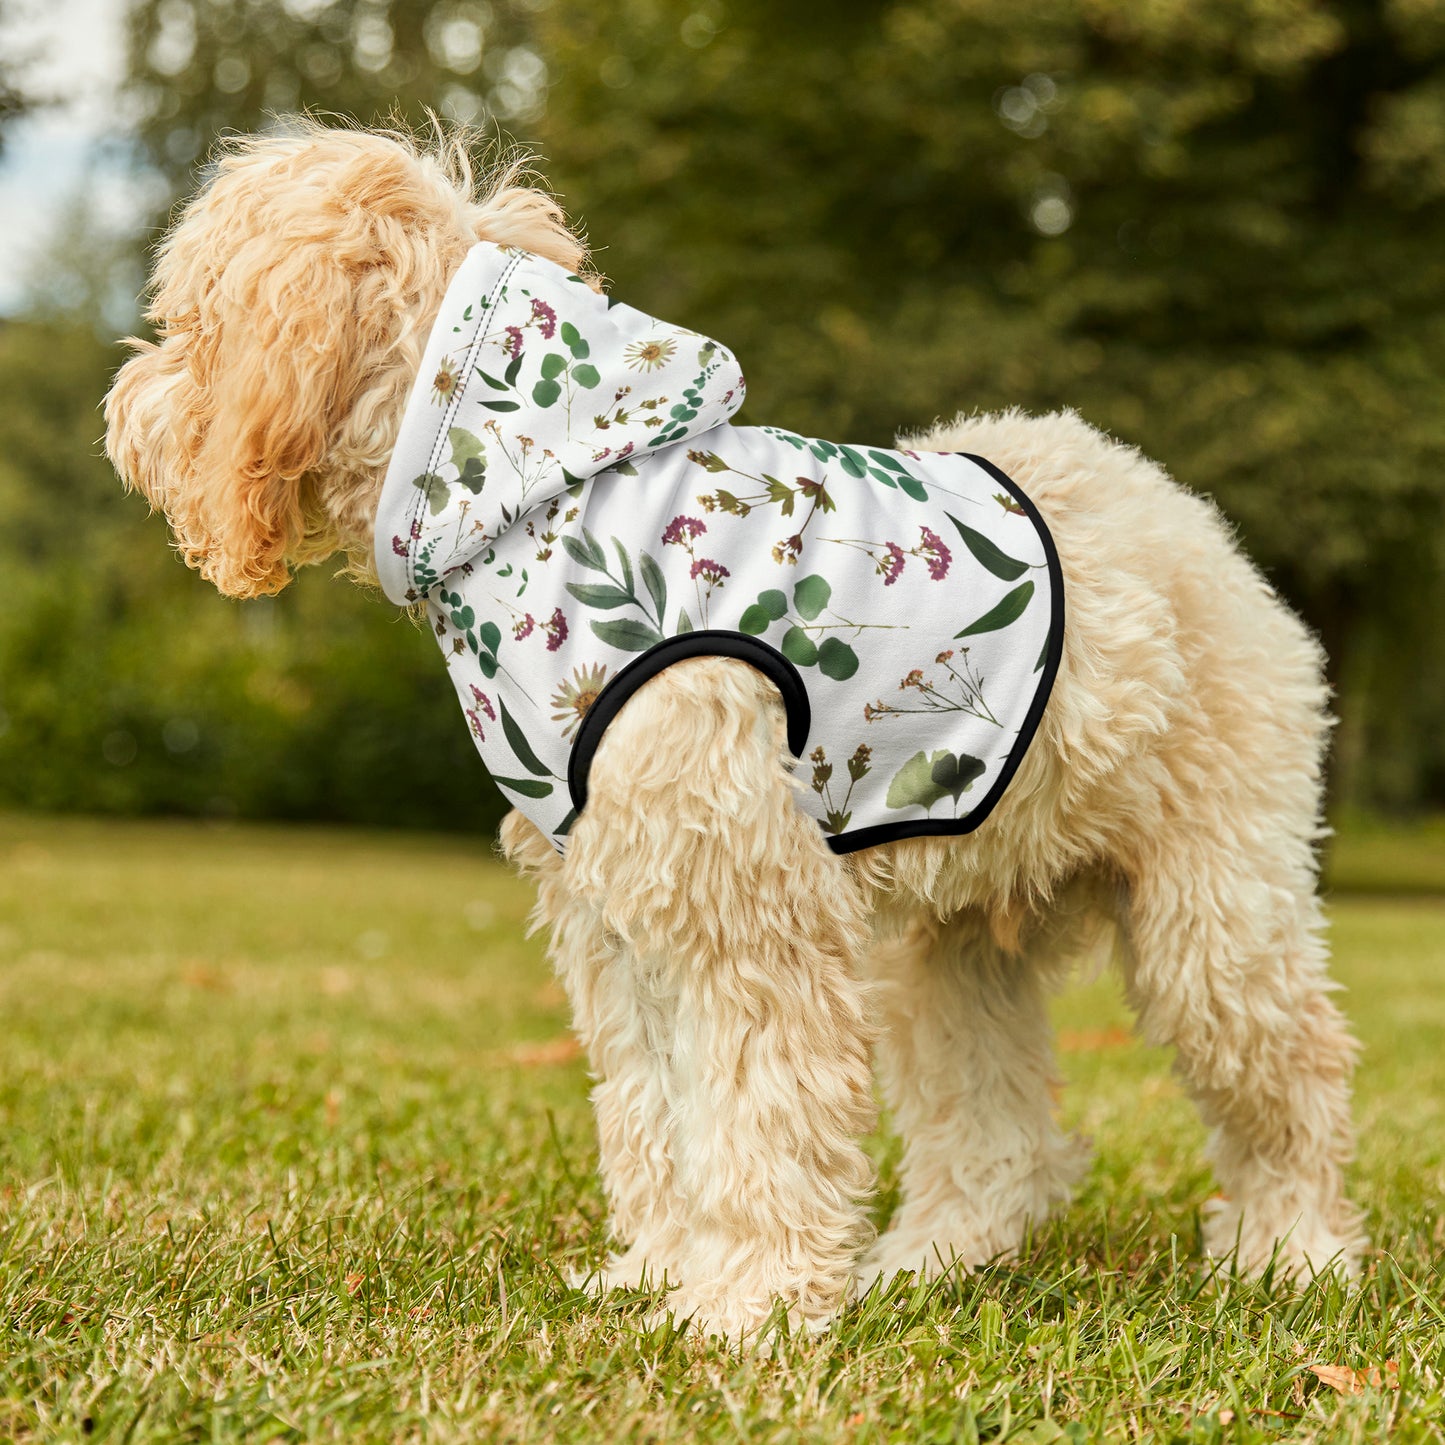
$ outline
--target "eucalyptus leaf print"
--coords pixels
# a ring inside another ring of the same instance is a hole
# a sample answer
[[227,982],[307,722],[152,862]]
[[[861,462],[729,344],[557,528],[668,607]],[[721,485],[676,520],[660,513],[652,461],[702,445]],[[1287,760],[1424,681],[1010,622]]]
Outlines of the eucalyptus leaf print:
[[994,575],[1005,581],[1014,581],[1028,569],[1028,565],[1005,554],[990,538],[960,521],[949,512],[948,519],[958,531],[968,549],[979,563]]
[[[869,630],[908,630],[904,625],[858,622],[831,610],[832,587],[825,577],[811,573],[794,584],[791,613],[787,596],[778,589],[765,589],[742,612],[738,622],[739,630],[748,635],[762,636],[778,621],[790,622],[777,644],[783,655],[797,667],[818,667],[821,674],[835,681],[846,681],[856,673],[861,662],[852,643]],[[826,634],[852,631],[849,641]],[[826,612],[831,620],[820,621]]]
[[844,474],[859,479],[866,477],[888,488],[896,488],[917,502],[926,502],[929,495],[924,483],[902,460],[903,455],[922,461],[917,452],[888,453],[874,449],[862,449],[822,439],[808,438],[779,428],[763,427],[762,431],[799,451],[806,451],[820,462],[835,463]]
[[968,626],[954,635],[959,639],[1005,628],[1015,622],[1024,612],[1035,591],[1034,581],[1029,580],[1012,589],[1003,599]]

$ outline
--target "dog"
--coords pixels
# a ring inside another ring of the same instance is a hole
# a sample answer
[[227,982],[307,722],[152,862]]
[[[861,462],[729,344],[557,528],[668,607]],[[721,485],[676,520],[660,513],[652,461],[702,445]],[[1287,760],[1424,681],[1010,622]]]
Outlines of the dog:
[[[813,789],[793,756],[780,682],[737,654],[683,656],[630,691],[594,747],[583,808],[559,840],[519,810],[502,824],[502,851],[538,888],[537,914],[589,1060],[613,1252],[591,1276],[592,1287],[666,1285],[666,1311],[701,1332],[737,1341],[760,1333],[781,1303],[794,1327],[823,1329],[856,1292],[901,1273],[973,1268],[1016,1252],[1028,1228],[1067,1201],[1087,1156],[1054,1122],[1048,996],[1075,961],[1113,944],[1144,1039],[1169,1047],[1208,1127],[1221,1198],[1205,1215],[1204,1246],[1248,1274],[1354,1273],[1366,1240],[1342,1182],[1353,1144],[1348,1090],[1356,1048],[1333,1000],[1316,878],[1328,700],[1319,645],[1240,552],[1219,513],[1142,456],[1068,414],[1005,413],[963,416],[905,441],[906,454],[985,457],[1027,497],[1056,549],[1067,618],[1036,732],[983,826],[838,851],[804,805]],[[229,597],[279,592],[297,567],[337,556],[358,582],[377,582],[377,512],[409,402],[432,383],[422,364],[449,286],[480,243],[599,286],[557,204],[514,167],[479,184],[461,142],[300,123],[284,133],[230,140],[157,251],[149,310],[157,340],[136,341],[106,400],[107,451],[122,479],[166,515],[183,558]],[[875,1055],[884,1099],[904,1142],[898,1212],[876,1239],[869,1222]]]

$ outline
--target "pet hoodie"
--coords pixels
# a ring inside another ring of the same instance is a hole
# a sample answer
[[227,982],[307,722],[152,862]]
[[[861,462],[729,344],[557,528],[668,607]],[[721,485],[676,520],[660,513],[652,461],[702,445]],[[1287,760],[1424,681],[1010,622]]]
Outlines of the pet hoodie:
[[799,800],[840,853],[907,836],[967,833],[984,820],[1013,776],[1036,730],[1057,668],[1064,624],[1058,557],[1034,505],[984,458],[845,445],[728,421],[744,402],[744,380],[734,356],[716,342],[613,301],[552,262],[485,242],[471,250],[452,282],[429,338],[386,477],[376,524],[376,561],[383,590],[400,607],[424,603],[480,754],[499,787],[559,848],[586,802],[589,766],[608,723],[641,684],[681,658],[722,655],[748,662],[777,686],[786,710],[788,744],[801,763]]

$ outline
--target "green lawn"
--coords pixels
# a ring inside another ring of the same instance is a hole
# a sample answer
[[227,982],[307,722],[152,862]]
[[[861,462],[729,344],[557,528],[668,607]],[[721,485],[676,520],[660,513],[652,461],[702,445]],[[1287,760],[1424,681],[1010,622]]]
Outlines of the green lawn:
[[[1445,1249],[1445,900],[1346,896],[1350,867],[1381,887],[1368,848],[1334,874],[1333,922],[1339,974],[1365,1047],[1357,1091],[1361,1146],[1353,1183],[1377,1244],[1362,1288],[1270,1292],[1213,1280],[1197,1259],[1198,1207],[1213,1186],[1200,1161],[1201,1132],[1160,1055],[1133,1044],[1115,988],[1098,983],[1061,999],[1067,1118],[1094,1138],[1099,1158],[1074,1207],[1040,1233],[1020,1265],[866,1302],[820,1341],[784,1343],[773,1359],[740,1358],[665,1331],[642,1331],[643,1296],[597,1303],[567,1286],[567,1270],[600,1251],[602,1219],[583,1069],[565,1043],[566,1005],[523,926],[530,898],[481,844],[401,834],[0,818],[0,1439],[759,1440],[1445,1440],[1445,1309],[1438,1263]],[[1345,1397],[1319,1382],[1312,1364],[1381,1370],[1382,1387]],[[880,1145],[887,1203],[891,1153]]]

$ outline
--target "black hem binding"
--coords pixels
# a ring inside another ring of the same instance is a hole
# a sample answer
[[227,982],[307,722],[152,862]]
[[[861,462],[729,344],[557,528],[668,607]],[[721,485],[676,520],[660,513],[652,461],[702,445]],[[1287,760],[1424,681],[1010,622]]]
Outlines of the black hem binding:
[[786,714],[788,749],[796,756],[802,756],[811,726],[811,708],[806,688],[795,666],[775,648],[756,637],[724,629],[702,629],[665,638],[622,669],[604,687],[582,720],[568,762],[568,787],[575,810],[580,815],[586,803],[588,777],[595,752],[606,729],[638,689],[673,663],[695,657],[728,657],[747,662],[775,684],[781,694]]
[[[731,657],[751,664],[779,688],[787,715],[788,747],[801,759],[812,722],[807,690],[796,668],[777,649],[755,637],[724,629],[705,629],[664,639],[621,670],[604,688],[582,721],[569,759],[568,787],[578,815],[586,805],[588,772],[605,729],[638,688],[676,661],[699,656]],[[961,836],[974,831],[988,818],[1016,773],[1038,729],[1060,666],[1065,623],[1065,604],[1061,565],[1050,531],[1031,499],[995,464],[975,454],[957,453],[985,470],[1025,512],[1042,541],[1051,590],[1051,612],[1045,661],[1033,700],[1003,766],[984,798],[964,819],[925,819],[873,826],[825,838],[830,850],[841,855],[912,837]]]

